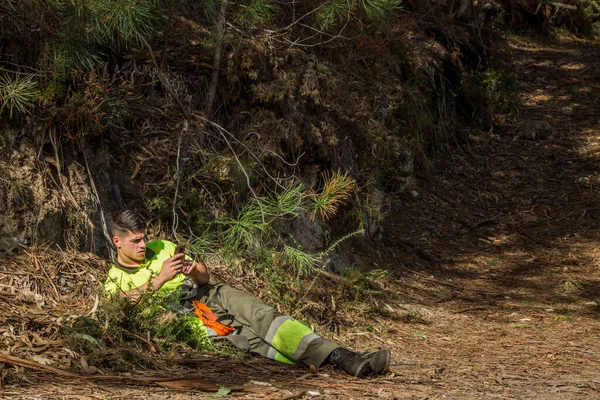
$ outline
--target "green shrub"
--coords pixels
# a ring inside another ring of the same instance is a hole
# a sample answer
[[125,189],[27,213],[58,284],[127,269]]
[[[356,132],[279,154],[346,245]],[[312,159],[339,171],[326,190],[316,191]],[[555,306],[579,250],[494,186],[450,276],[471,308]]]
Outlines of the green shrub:
[[141,350],[165,350],[180,347],[201,351],[212,351],[213,347],[201,321],[194,314],[181,314],[181,307],[178,302],[176,292],[165,296],[159,292],[154,294],[145,293],[134,303],[128,299],[114,296],[104,301],[93,316],[78,317],[70,325],[65,323],[64,334],[71,349],[87,357],[89,362],[112,367],[116,364],[126,368],[130,364],[145,367],[156,367],[156,363],[150,359],[143,357]]
[[350,267],[341,271],[342,278],[339,285],[340,292],[343,296],[352,301],[359,301],[376,294],[380,293],[382,289],[379,281],[384,280],[389,278],[389,272],[381,269],[376,269],[365,272],[355,267]]
[[463,90],[471,107],[471,117],[475,122],[483,125],[489,123],[493,120],[495,115],[502,114],[507,114],[516,118],[521,101],[518,95],[517,78],[517,74],[504,71],[499,71],[490,69],[482,72],[474,72],[466,74],[463,79]]
[[582,11],[584,15],[589,21],[591,25],[591,31],[590,33],[594,36],[600,36],[600,1],[596,0],[580,0]]

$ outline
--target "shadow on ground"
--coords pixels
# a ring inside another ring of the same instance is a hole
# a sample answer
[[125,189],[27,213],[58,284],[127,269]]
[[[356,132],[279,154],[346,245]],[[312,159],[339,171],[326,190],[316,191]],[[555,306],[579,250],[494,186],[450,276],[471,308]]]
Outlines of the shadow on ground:
[[[497,133],[473,133],[467,153],[452,149],[431,171],[429,180],[417,187],[418,199],[407,196],[397,199],[384,228],[385,237],[378,249],[389,260],[385,264],[400,277],[413,276],[417,279],[426,279],[410,270],[456,286],[444,286],[428,280],[432,297],[444,302],[462,297],[457,291],[469,292],[468,302],[500,303],[505,299],[529,299],[528,306],[563,305],[574,312],[600,318],[592,303],[600,300],[600,254],[597,250],[600,237],[597,228],[600,215],[600,90],[600,64],[600,44],[573,40],[558,42],[552,49],[520,39],[510,44],[524,104],[516,124],[507,124]],[[552,128],[532,140],[522,137],[523,125],[533,121],[547,121]],[[496,294],[473,291],[468,288],[485,290]],[[423,297],[411,299],[421,301]]]

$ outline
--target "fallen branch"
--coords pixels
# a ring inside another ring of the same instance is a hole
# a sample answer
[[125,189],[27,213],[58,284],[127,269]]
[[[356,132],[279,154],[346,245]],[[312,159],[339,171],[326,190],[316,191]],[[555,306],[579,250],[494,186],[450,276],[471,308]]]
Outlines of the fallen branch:
[[140,35],[140,39],[145,46],[148,50],[150,54],[153,64],[157,70],[157,76],[161,84],[178,105],[185,119],[189,121],[190,117],[190,113],[188,109],[184,106],[181,100],[177,94],[170,86],[167,82],[161,69],[157,61],[150,45],[144,37]]
[[466,308],[458,310],[453,312],[455,314],[459,314],[471,311],[485,310],[489,309],[485,307],[468,307],[470,308]]
[[233,150],[229,141],[225,136],[226,133],[234,141],[244,148],[256,161],[261,167],[266,175],[278,186],[283,189],[285,189],[285,187],[279,183],[277,179],[270,174],[258,156],[251,151],[244,143],[239,140],[230,132],[218,124],[205,118],[203,115],[194,114],[194,116],[214,127],[218,130],[221,137],[225,140],[229,147]]
[[[182,390],[200,390],[210,392],[218,392],[221,386],[206,380],[199,375],[193,375],[178,377],[159,377],[155,376],[145,377],[141,377],[114,375],[80,375],[76,373],[37,363],[29,360],[16,357],[0,352],[0,363],[19,366],[49,373],[78,380],[91,381],[127,381],[145,383],[154,383],[164,387]],[[235,391],[245,391],[264,394],[266,392],[258,389],[248,388],[240,386],[228,386],[228,389]]]
[[28,360],[16,357],[0,352],[0,362],[4,363],[42,371],[49,372],[62,376],[72,377],[77,378],[81,377],[80,375],[53,367],[46,365],[41,364]]
[[[108,226],[105,215],[104,209],[97,189],[93,177],[87,158],[83,144],[83,138],[82,136],[78,142],[85,164],[89,179],[91,189],[100,212],[100,221],[105,240],[108,248],[110,249],[112,245],[111,236],[109,233]],[[92,240],[91,246],[94,247],[94,243]]]

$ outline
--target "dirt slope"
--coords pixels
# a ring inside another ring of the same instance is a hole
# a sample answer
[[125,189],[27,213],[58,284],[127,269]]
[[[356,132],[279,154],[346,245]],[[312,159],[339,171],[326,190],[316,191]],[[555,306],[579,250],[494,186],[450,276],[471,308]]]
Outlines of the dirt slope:
[[[309,375],[305,369],[282,367],[263,360],[199,362],[199,366],[183,366],[173,370],[173,376],[196,373],[227,386],[238,385],[254,388],[257,393],[233,392],[232,398],[298,398],[521,399],[600,399],[600,287],[598,232],[600,176],[600,64],[600,44],[570,40],[543,45],[512,38],[509,46],[520,81],[524,103],[519,124],[506,123],[492,135],[480,134],[439,164],[429,180],[416,189],[418,196],[399,199],[388,217],[384,242],[371,252],[376,266],[394,271],[394,280],[387,289],[392,294],[381,315],[376,315],[371,326],[362,325],[346,330],[336,339],[355,348],[391,347],[394,353],[393,374],[372,380],[351,379],[326,367],[320,375]],[[75,383],[72,379],[32,373],[21,384],[4,387],[4,396],[16,398],[131,398],[199,398],[206,394],[115,382]]]

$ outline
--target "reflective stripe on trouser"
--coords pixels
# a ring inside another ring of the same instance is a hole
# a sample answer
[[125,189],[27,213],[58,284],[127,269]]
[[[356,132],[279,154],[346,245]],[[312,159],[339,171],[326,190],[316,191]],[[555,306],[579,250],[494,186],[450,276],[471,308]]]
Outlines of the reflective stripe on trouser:
[[286,363],[295,363],[294,360],[299,360],[306,350],[311,342],[321,337],[315,333],[309,328],[288,316],[280,315],[274,319],[270,326],[265,339],[271,346],[266,356],[269,358]]
[[287,363],[302,363],[319,367],[331,352],[341,346],[314,333],[311,329],[288,316],[281,314],[252,295],[225,285],[217,284],[203,288],[198,299],[206,304],[216,315],[233,314],[236,319],[234,326],[243,325],[240,334],[248,338],[252,352],[279,361]]

